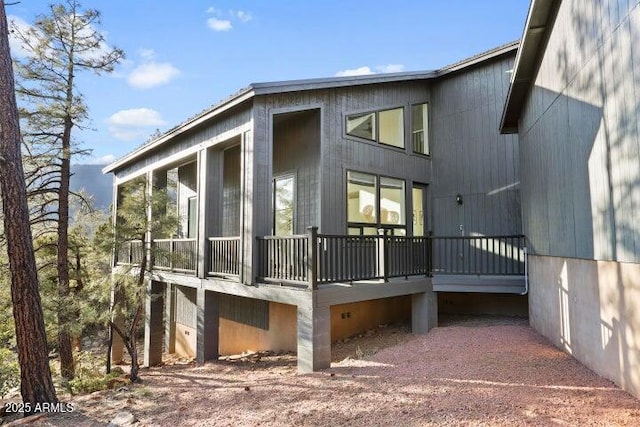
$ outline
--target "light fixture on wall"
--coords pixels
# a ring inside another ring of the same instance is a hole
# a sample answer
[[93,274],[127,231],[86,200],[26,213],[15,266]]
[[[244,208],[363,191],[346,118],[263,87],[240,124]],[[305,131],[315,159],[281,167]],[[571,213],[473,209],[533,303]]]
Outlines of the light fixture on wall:
[[463,198],[461,194],[457,194],[456,197],[456,202],[458,205],[462,205],[463,203]]

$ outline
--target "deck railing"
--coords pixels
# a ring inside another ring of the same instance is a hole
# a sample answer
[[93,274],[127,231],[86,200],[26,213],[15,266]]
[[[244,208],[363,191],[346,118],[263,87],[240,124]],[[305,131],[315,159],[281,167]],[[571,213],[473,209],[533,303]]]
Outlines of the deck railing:
[[115,255],[115,265],[140,265],[143,256],[145,252],[141,240],[134,240],[122,243],[118,248]]
[[290,236],[268,236],[257,239],[259,255],[259,259],[258,274],[259,278],[267,282],[275,282],[285,284],[308,286],[312,281],[314,275],[309,272],[312,269],[310,263],[313,258],[308,255],[314,251],[310,244],[313,240],[307,235],[294,235]]
[[208,275],[224,277],[233,276],[239,276],[240,272],[240,236],[236,237],[213,237],[209,238],[209,260]]
[[432,237],[433,251],[432,255],[433,259],[432,274],[494,275],[525,275],[525,235],[512,235],[510,236],[462,236]]
[[[290,236],[268,236],[257,239],[258,260],[257,277],[261,281],[315,288],[319,284],[368,280],[387,280],[394,277],[441,274],[472,275],[525,275],[525,237],[521,235],[501,236],[443,236],[413,237],[378,235],[368,236],[326,235],[317,233],[315,226],[307,234]],[[193,274],[197,268],[197,239],[155,239],[152,244],[153,268]],[[240,237],[209,237],[208,275],[220,277],[239,277],[241,265],[240,255],[241,243]],[[116,254],[116,265],[139,265],[145,252],[141,241],[131,241],[121,246]]]
[[478,236],[412,237],[379,235],[375,236],[318,235],[316,228],[312,228],[307,235],[285,236],[271,236],[258,238],[258,279],[268,282],[301,285],[314,288],[319,284],[376,279],[387,280],[394,277],[405,277],[419,275],[444,274],[524,275],[524,236]]
[[166,270],[178,272],[182,272],[191,274],[196,272],[197,264],[197,239],[156,239],[152,242],[153,264],[154,268],[160,270]]

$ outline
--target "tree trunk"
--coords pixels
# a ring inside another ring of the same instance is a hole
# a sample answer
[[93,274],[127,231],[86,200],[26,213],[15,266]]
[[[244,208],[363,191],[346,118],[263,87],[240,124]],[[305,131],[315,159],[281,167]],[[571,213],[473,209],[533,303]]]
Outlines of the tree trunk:
[[44,322],[38,285],[38,280],[30,226],[20,142],[21,138],[15,96],[15,89],[8,40],[8,30],[4,2],[0,6],[0,190],[2,197],[4,216],[4,229],[7,240],[8,255],[11,274],[11,289],[19,362],[21,370],[21,392],[23,401],[30,404],[31,413],[37,403],[56,403],[57,399],[50,372]]
[[[71,335],[69,330],[70,320],[70,311],[66,302],[70,299],[69,278],[68,247],[68,226],[69,220],[68,216],[69,208],[70,148],[67,146],[63,148],[63,155],[61,161],[61,177],[59,191],[59,215],[57,231],[58,235],[57,249],[58,291],[60,302],[58,313],[58,349],[60,358],[61,376],[68,380],[73,379],[74,375],[74,364],[71,341]],[[67,133],[65,124],[65,134]]]
[[69,221],[69,202],[71,147],[71,132],[73,125],[71,114],[74,99],[73,94],[73,50],[69,54],[70,58],[67,77],[66,108],[62,141],[62,155],[60,161],[60,185],[58,191],[58,211],[59,215],[57,226],[58,238],[57,249],[58,292],[61,304],[59,305],[58,314],[59,331],[58,336],[58,347],[60,359],[61,375],[67,380],[73,379],[75,371],[72,348],[72,338],[69,330],[70,320],[70,311],[65,303],[70,297],[69,260],[69,239],[68,235]]

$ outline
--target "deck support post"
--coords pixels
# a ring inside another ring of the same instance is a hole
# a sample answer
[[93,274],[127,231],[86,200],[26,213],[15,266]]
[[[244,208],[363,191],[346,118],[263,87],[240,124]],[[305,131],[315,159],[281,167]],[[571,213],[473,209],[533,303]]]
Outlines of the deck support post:
[[309,299],[308,304],[298,305],[297,310],[297,364],[299,373],[308,373],[330,367],[331,357],[331,341],[330,332],[331,328],[330,313],[330,306],[325,306],[319,307],[315,306],[314,302],[315,296]]
[[146,306],[144,349],[144,366],[154,366],[162,363],[162,356],[164,340],[164,324],[163,320],[164,298],[165,285],[160,282],[150,280],[147,285]]
[[307,227],[307,246],[308,244],[307,251],[308,256],[307,267],[307,278],[309,282],[310,289],[315,290],[317,289],[317,284],[318,278],[317,269],[318,227],[313,226],[311,227]]
[[196,346],[196,361],[198,365],[203,365],[206,361],[218,359],[219,354],[219,301],[218,294],[214,292],[205,290],[204,288],[198,288],[197,293],[197,323]]
[[176,329],[175,324],[175,306],[176,302],[175,291],[175,285],[167,282],[165,289],[164,326],[165,330],[164,341],[164,348],[167,353],[175,353],[175,333]]
[[426,334],[433,328],[437,326],[438,320],[438,314],[437,293],[433,292],[431,282],[429,279],[429,290],[425,292],[414,294],[411,295],[412,301],[412,334]]

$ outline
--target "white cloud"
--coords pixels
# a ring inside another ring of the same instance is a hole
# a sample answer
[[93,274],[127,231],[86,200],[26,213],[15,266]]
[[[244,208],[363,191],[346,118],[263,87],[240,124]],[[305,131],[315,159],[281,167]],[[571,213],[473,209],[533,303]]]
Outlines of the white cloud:
[[118,111],[105,120],[108,126],[109,131],[113,137],[120,140],[129,141],[147,136],[151,133],[153,127],[164,126],[166,123],[162,118],[159,112],[148,108],[137,108]]
[[147,89],[168,83],[180,74],[180,71],[169,62],[160,63],[152,61],[138,66],[130,73],[127,79],[130,86],[139,89]]
[[224,32],[232,30],[234,27],[234,21],[237,21],[241,23],[246,23],[252,20],[253,16],[250,12],[243,10],[234,10],[222,11],[213,7],[209,7],[206,11],[207,14],[214,15],[207,20],[207,26],[214,31],[219,32]]
[[[38,43],[38,36],[40,32],[37,27],[31,25],[22,19],[16,16],[10,15],[8,19],[10,29],[9,40],[11,50],[14,56],[22,58],[32,56],[33,49]],[[93,48],[76,53],[78,58],[88,61],[95,61],[100,60],[105,57],[112,51],[112,47],[106,43],[107,33],[98,31],[92,26],[83,20],[75,25],[79,29],[76,37],[84,39],[87,44],[90,40],[93,44]],[[70,22],[64,21],[70,26]],[[29,44],[33,48],[28,48]]]
[[233,28],[232,25],[231,21],[222,19],[212,18],[208,18],[207,23],[208,27],[217,32],[229,31]]
[[380,65],[375,67],[378,72],[383,73],[395,73],[404,71],[404,67],[405,68],[403,64],[389,64],[385,65]]
[[247,22],[253,19],[253,16],[248,12],[241,10],[238,11],[234,13],[240,21],[243,22]]
[[138,50],[140,57],[146,60],[151,60],[155,58],[155,51],[152,49],[142,48]]
[[386,65],[381,65],[375,66],[373,71],[370,66],[363,66],[358,68],[352,69],[347,69],[340,71],[335,74],[336,77],[359,76],[365,75],[369,75],[379,73],[393,73],[400,72],[404,71],[404,65],[400,64],[388,64]]
[[110,164],[114,162],[115,162],[116,158],[114,155],[110,154],[99,157],[89,157],[88,159],[84,160],[83,159],[83,164],[104,165]]
[[374,72],[368,66],[364,66],[359,68],[353,69],[348,69],[340,71],[335,74],[336,77],[341,77],[354,76],[367,75],[374,74]]
[[9,23],[9,41],[11,52],[14,57],[19,57],[23,58],[30,55],[30,50],[25,45],[18,34],[22,34],[27,40],[27,42],[35,42],[37,35],[31,32],[34,31],[33,27],[21,18],[12,15],[8,15],[7,19]]

